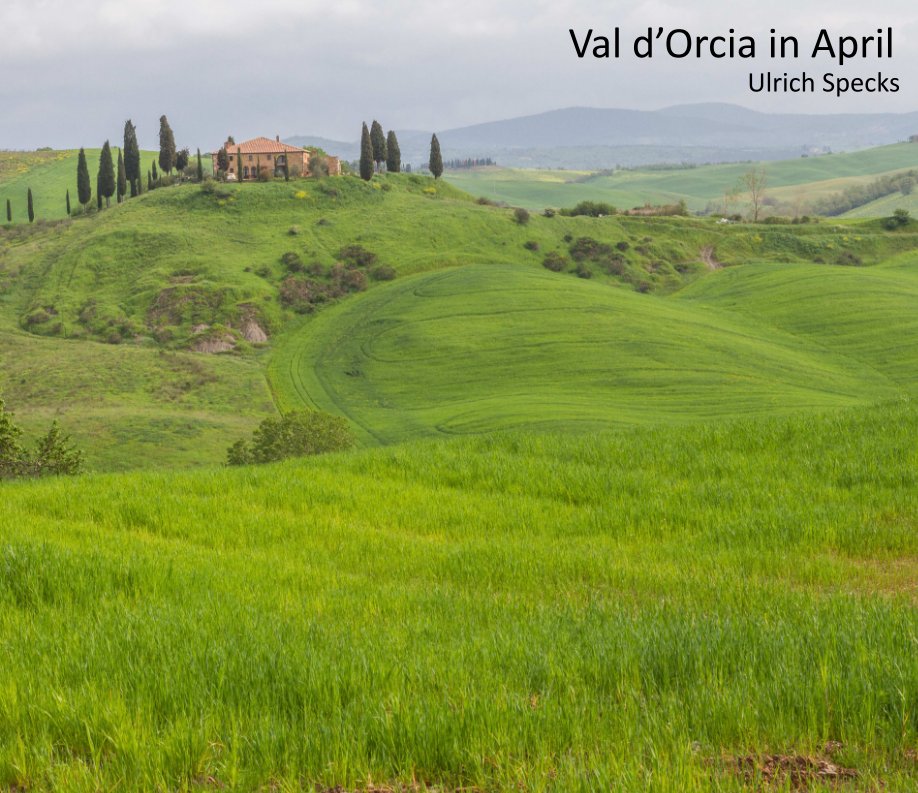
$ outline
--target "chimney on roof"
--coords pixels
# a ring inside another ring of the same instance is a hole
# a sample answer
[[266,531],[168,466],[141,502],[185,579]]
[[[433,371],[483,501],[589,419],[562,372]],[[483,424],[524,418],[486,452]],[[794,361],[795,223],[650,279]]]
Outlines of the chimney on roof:
[[276,142],[280,143],[280,138],[278,134],[276,137]]

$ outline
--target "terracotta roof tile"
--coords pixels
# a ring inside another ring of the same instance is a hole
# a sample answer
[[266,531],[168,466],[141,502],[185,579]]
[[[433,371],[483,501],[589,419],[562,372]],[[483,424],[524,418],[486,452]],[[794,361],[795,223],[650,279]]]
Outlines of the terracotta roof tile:
[[244,154],[276,154],[288,152],[304,152],[303,148],[290,145],[263,137],[259,137],[239,143],[225,143],[224,146],[229,154],[234,154],[240,150]]

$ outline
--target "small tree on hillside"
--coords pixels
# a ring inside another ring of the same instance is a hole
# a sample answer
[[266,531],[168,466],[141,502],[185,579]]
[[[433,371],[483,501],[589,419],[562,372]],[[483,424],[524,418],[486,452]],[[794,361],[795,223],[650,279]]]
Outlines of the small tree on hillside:
[[136,135],[136,129],[129,118],[125,124],[123,153],[124,157],[126,179],[130,186],[130,196],[134,197],[140,193],[141,166],[139,148]]
[[182,176],[190,161],[190,152],[188,148],[184,148],[175,153],[175,168],[180,176]]
[[758,222],[759,217],[762,206],[767,179],[764,168],[750,170],[741,177],[741,182],[748,192],[749,192],[752,212],[752,222]]
[[429,169],[432,175],[437,179],[443,174],[443,162],[439,142],[435,133],[431,139],[429,163]]
[[293,411],[276,418],[265,418],[254,432],[251,443],[240,440],[228,450],[227,460],[230,465],[274,462],[288,458],[326,453],[350,448],[355,441],[345,419],[318,411]]
[[373,151],[369,129],[364,121],[363,125],[361,139],[361,151],[359,167],[361,179],[368,181],[372,178],[374,170],[373,161]]
[[159,176],[157,169],[157,165],[155,161],[152,164],[152,169],[151,174],[152,180],[154,183],[158,180]]
[[68,217],[71,215],[71,204],[69,192],[68,188],[66,191],[66,213]]
[[197,152],[197,161],[196,176],[198,182],[203,182],[204,176],[202,160],[200,149],[198,147]]
[[386,161],[387,157],[386,137],[382,127],[378,121],[374,120],[371,125],[370,136],[373,154],[373,159],[375,163],[377,172],[381,171],[382,163]]
[[173,133],[165,115],[160,117],[160,132],[159,139],[160,143],[159,158],[160,171],[166,174],[171,173],[176,163],[176,147]]
[[77,186],[78,200],[81,205],[86,208],[92,197],[91,183],[84,149],[81,148],[78,156],[77,179]]
[[116,188],[116,181],[114,168],[109,141],[106,140],[101,151],[100,158],[98,175],[98,179],[100,202],[103,195],[105,198],[106,207],[110,206],[110,197],[115,194]]
[[[6,204],[6,213],[7,223],[12,223],[12,216],[11,203],[10,199],[7,199]],[[68,207],[69,205],[69,190],[68,192]]]
[[34,220],[34,215],[33,198],[31,188],[28,188],[27,195],[27,203],[28,219],[31,224]]
[[117,164],[117,202],[119,203],[123,202],[127,189],[126,174],[124,161],[121,150],[119,148]]
[[229,168],[229,156],[225,147],[221,147],[218,151],[217,156],[217,169],[225,175]]
[[397,173],[401,171],[401,166],[400,149],[395,131],[391,130],[388,133],[386,145],[387,151],[387,171],[393,173]]

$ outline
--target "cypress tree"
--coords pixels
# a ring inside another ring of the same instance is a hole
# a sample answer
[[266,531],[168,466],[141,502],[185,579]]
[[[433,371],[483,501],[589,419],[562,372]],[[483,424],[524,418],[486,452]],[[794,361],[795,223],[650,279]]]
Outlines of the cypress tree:
[[71,204],[70,200],[69,189],[67,189],[66,194],[66,212],[69,217],[71,214]]
[[[7,222],[10,223],[12,222],[12,216],[11,203],[10,199],[7,199],[6,204],[6,212]],[[69,190],[68,192],[68,203],[69,201]]]
[[200,149],[198,147],[197,152],[197,169],[196,173],[198,182],[203,182],[203,177],[204,179],[202,160]]
[[31,188],[29,188],[27,192],[27,201],[28,219],[31,224],[34,220],[34,215],[33,198]]
[[84,149],[82,147],[79,152],[77,174],[77,191],[79,203],[85,207],[88,205],[92,197],[91,183]]
[[243,177],[243,171],[242,160],[241,147],[237,147],[237,181],[242,181]]
[[154,161],[152,165],[152,180],[155,182],[158,178],[158,174],[156,162]]
[[372,146],[372,156],[376,166],[376,170],[380,172],[382,162],[387,161],[386,138],[382,128],[378,121],[374,120],[371,125],[370,138]]
[[390,130],[387,137],[387,156],[386,160],[388,172],[397,173],[401,171],[400,149],[395,132]]
[[[151,173],[152,172],[148,171],[147,180],[147,192],[152,191],[154,188],[153,178]],[[154,166],[155,168],[155,163]]]
[[131,198],[139,194],[141,174],[140,153],[136,135],[136,129],[130,120],[125,123],[124,134],[124,145],[123,149],[126,179],[130,184],[130,192]]
[[283,169],[285,182],[289,182],[290,177],[289,160],[289,154],[284,154],[284,165]]
[[374,169],[373,162],[373,150],[369,131],[364,121],[362,130],[360,163],[359,167],[361,179],[368,181],[372,178]]
[[117,166],[117,202],[119,203],[123,202],[127,188],[126,174],[124,161],[121,150],[119,148]]
[[96,192],[97,204],[97,210],[101,211],[102,207],[102,201],[103,197],[101,189],[101,174],[97,174]]
[[106,140],[101,151],[98,175],[98,183],[99,201],[101,204],[101,197],[105,197],[106,208],[110,206],[110,198],[115,193],[116,187],[116,180],[110,145],[108,140]]
[[429,169],[432,175],[437,179],[442,175],[443,169],[443,164],[439,142],[435,133],[431,139],[429,163]]
[[225,147],[221,147],[218,151],[217,156],[217,170],[223,172],[224,176],[228,171],[230,162],[229,155]]
[[173,133],[165,115],[160,117],[160,144],[159,159],[160,171],[165,174],[170,174],[176,162],[176,148]]

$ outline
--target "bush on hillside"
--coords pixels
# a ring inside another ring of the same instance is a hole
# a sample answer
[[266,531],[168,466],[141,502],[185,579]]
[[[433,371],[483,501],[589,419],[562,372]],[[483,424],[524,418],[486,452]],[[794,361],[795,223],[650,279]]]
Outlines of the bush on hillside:
[[530,217],[530,213],[524,208],[519,207],[514,210],[514,220],[517,224],[521,225],[525,225],[529,223]]
[[287,251],[281,257],[281,261],[290,273],[303,272],[305,269],[305,265],[298,253],[291,251]]
[[884,227],[888,230],[894,230],[905,226],[909,224],[910,218],[908,210],[902,209],[897,209],[892,216],[885,218],[883,222]]
[[545,256],[543,260],[543,266],[553,272],[560,272],[566,269],[568,265],[568,259],[564,255],[557,251],[550,251]]
[[608,203],[584,200],[580,202],[572,208],[561,210],[561,214],[565,216],[577,216],[600,217],[614,215],[619,211],[615,207]]
[[4,401],[0,398],[0,479],[8,479],[26,477],[39,477],[57,475],[75,475],[83,470],[83,453],[71,445],[69,437],[63,433],[55,420],[46,435],[40,439],[34,451],[30,453],[18,442],[22,432],[12,421],[10,414],[5,411]]
[[359,244],[352,244],[344,247],[339,250],[337,256],[338,260],[347,264],[357,267],[369,267],[373,265],[377,262],[378,258],[377,254],[368,250]]
[[242,465],[274,462],[289,458],[307,456],[348,449],[354,445],[354,439],[346,420],[323,412],[306,410],[289,412],[277,418],[266,418],[254,432],[251,441],[239,440],[229,448],[227,454],[227,465]]
[[397,274],[395,269],[393,267],[386,265],[380,265],[373,269],[371,273],[372,278],[377,281],[390,281],[395,279]]

